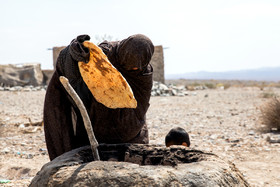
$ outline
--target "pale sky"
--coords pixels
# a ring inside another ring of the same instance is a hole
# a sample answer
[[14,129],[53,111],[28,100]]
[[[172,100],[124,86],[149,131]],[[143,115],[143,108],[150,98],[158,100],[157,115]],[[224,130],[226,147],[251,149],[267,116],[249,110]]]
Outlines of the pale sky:
[[165,73],[170,74],[201,71],[223,71],[280,66],[280,0],[274,0],[168,0],[50,0],[0,0],[0,64],[14,64],[30,62],[41,63],[43,69],[52,69],[52,51],[46,49],[56,46],[68,45],[70,41],[80,34],[89,34],[94,42],[96,35],[102,35],[106,34],[120,40],[137,33],[145,34],[153,41],[154,45],[163,45],[164,49]]

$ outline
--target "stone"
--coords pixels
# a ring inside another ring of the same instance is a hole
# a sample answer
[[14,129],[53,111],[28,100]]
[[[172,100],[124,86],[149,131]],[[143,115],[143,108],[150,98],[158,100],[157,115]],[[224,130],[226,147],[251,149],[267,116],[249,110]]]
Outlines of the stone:
[[21,124],[17,127],[21,128],[25,128],[25,124]]
[[214,134],[210,136],[211,141],[212,140],[216,140],[218,136],[219,135]]
[[44,148],[40,148],[39,151],[42,152],[46,152],[48,150]]
[[270,143],[280,143],[280,135],[272,135],[267,137],[267,141]]
[[44,165],[31,182],[30,187],[59,186],[249,186],[240,172],[233,163],[226,161],[211,153],[207,153],[197,150],[189,149],[182,146],[178,146],[166,148],[165,146],[154,145],[126,144],[122,144],[108,145],[104,144],[99,146],[98,150],[102,161],[93,161],[92,153],[89,146],[82,147],[63,154],[52,161]]
[[247,134],[252,136],[255,135],[255,132],[253,131],[251,131]]
[[178,94],[176,90],[173,90],[171,91],[173,96],[177,96]]
[[234,140],[229,140],[229,143],[238,143],[242,140],[240,139],[232,139]]
[[27,154],[26,157],[26,159],[33,159],[34,155],[32,154]]
[[7,148],[4,148],[1,152],[6,154],[10,152],[10,149],[6,147]]
[[169,88],[165,85],[161,83],[159,85],[159,89],[165,91],[167,91]]

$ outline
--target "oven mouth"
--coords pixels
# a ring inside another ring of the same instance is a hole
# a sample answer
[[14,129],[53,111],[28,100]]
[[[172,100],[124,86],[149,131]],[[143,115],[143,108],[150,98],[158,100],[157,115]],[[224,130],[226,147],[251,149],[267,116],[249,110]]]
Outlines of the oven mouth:
[[[176,146],[166,147],[162,145],[137,144],[100,144],[98,148],[100,159],[100,161],[104,161],[127,162],[137,164],[144,166],[145,165],[156,165],[171,166],[175,166],[179,164],[184,164],[188,163],[199,162],[205,160],[211,156],[216,156],[211,153],[206,153],[201,151],[188,148],[184,146]],[[91,150],[90,146],[87,146],[78,153],[79,157],[83,164],[94,161]]]

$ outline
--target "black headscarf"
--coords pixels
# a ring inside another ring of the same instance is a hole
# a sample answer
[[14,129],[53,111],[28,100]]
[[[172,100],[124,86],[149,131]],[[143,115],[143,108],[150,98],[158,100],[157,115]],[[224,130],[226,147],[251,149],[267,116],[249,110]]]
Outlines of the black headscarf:
[[[138,103],[137,110],[141,119],[144,115],[146,113],[150,96],[152,85],[152,75],[153,71],[152,67],[149,63],[154,52],[154,46],[152,42],[149,38],[144,35],[140,34],[136,34],[129,37],[119,42],[109,42],[105,41],[99,45],[107,56],[110,61],[121,73],[125,78],[131,87]],[[133,70],[136,66],[139,70]]]
[[117,47],[116,51],[117,55],[116,54],[118,62],[119,60],[119,65],[126,70],[131,71],[133,67],[137,67],[141,72],[147,66],[151,58],[154,51],[154,47],[150,39],[143,35],[138,34],[136,35],[130,36],[130,37],[126,39],[121,41]]

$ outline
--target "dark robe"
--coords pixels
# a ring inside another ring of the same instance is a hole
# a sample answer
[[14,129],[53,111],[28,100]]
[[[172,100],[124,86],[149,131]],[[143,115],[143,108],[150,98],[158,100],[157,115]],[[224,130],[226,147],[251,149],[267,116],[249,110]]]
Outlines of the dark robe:
[[[118,42],[109,42],[105,41],[99,45],[110,61],[121,73],[125,78],[131,87],[137,102],[137,109],[124,108],[120,109],[111,109],[96,101],[84,82],[79,71],[78,65],[78,61],[88,62],[89,54],[89,50],[82,45],[82,42],[91,38],[86,35],[79,36],[71,42],[69,46],[62,50],[57,60],[56,70],[48,86],[45,98],[44,111],[44,123],[45,137],[49,156],[51,160],[64,153],[71,150],[86,145],[90,145],[80,112],[73,101],[59,81],[59,76],[63,75],[68,78],[70,83],[82,100],[86,108],[90,118],[96,138],[99,143],[140,143],[145,144],[149,142],[146,121],[146,113],[149,106],[149,102],[152,86],[152,77],[153,71],[152,67],[149,63],[154,51],[154,47],[150,39],[143,35],[137,34]],[[76,134],[74,134],[72,123],[76,123]],[[133,70],[136,66],[139,70]]]

